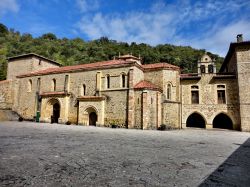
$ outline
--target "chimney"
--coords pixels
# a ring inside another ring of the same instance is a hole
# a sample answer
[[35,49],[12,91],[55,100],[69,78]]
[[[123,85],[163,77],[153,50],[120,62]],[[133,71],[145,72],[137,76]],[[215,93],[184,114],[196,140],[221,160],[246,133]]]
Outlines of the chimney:
[[243,34],[238,34],[237,37],[237,43],[243,42]]

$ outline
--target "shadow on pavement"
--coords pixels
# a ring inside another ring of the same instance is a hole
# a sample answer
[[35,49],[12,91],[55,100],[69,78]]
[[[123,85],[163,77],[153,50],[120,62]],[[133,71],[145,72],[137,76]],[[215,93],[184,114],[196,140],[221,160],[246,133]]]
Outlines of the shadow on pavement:
[[249,138],[235,151],[229,156],[227,160],[223,163],[212,173],[199,185],[199,187],[212,186],[222,186],[220,187],[229,186],[234,186],[249,187],[250,185],[250,138]]

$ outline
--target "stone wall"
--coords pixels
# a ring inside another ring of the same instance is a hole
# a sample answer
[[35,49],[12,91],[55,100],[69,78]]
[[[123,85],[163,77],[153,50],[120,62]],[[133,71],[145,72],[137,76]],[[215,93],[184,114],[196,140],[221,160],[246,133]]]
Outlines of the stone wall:
[[180,103],[176,102],[165,101],[162,105],[163,110],[162,117],[162,124],[166,125],[169,128],[180,129],[181,127],[180,118]]
[[163,89],[163,70],[157,70],[155,71],[146,71],[144,74],[145,80],[151,82],[156,85],[162,89]]
[[[205,119],[207,128],[212,128],[212,124],[214,119],[218,114],[223,113],[230,117],[233,123],[233,129],[239,129],[240,120],[239,119],[238,95],[237,86],[237,79],[217,79],[213,78],[214,74],[202,74],[200,80],[182,80],[181,82],[182,112],[181,117],[182,115],[182,127],[186,128],[186,122],[188,117],[194,112],[198,113]],[[226,89],[226,104],[218,104],[217,97],[217,85],[225,85]],[[199,86],[199,104],[191,104],[191,85],[195,85]]]
[[13,98],[12,81],[6,80],[4,81],[0,81],[0,109],[11,109],[13,104]]
[[[15,101],[13,110],[15,111],[24,118],[27,119],[33,119],[36,114],[36,93],[37,85],[36,87],[37,77],[31,77],[29,78],[24,78],[20,79],[17,81],[15,81],[16,85],[15,83],[16,90],[15,88]],[[29,81],[32,81],[32,85],[30,90],[28,87],[29,87]]]
[[134,97],[134,119],[135,123],[134,124],[134,128],[139,129],[143,129],[142,122],[142,104],[143,98],[142,91],[140,90],[136,91],[135,90]]
[[161,113],[161,105],[159,101],[162,100],[158,91],[149,90],[145,90],[143,91],[142,92],[142,99],[141,103],[142,107],[142,128],[145,129],[157,129],[161,124],[161,119],[158,114]]
[[249,88],[250,82],[250,48],[249,46],[247,47],[238,47],[236,50],[237,66],[237,70],[238,76],[237,74],[238,79],[239,95],[240,110],[241,128],[242,131],[250,131],[250,114],[249,116],[250,110],[250,92]]
[[33,56],[33,57],[20,58],[20,59],[13,60],[8,62],[7,79],[8,80],[12,79],[16,79],[16,76],[19,75],[29,73],[33,71],[42,70],[44,69],[58,67],[58,65],[51,63],[50,62],[43,59],[39,59],[39,58]]

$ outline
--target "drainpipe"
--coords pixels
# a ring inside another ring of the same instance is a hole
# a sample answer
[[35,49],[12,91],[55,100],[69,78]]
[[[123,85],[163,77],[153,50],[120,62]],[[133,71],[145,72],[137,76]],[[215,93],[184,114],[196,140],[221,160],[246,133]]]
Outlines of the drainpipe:
[[180,118],[180,127],[182,130],[182,90],[181,79],[180,81],[180,106],[179,110]]
[[79,116],[79,101],[77,101],[77,124],[78,126],[79,118],[78,120]]

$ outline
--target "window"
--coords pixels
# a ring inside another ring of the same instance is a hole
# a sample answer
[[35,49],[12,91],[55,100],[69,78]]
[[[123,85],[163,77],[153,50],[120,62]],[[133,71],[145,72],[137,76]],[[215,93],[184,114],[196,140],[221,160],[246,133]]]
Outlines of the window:
[[52,91],[56,91],[56,79],[53,79],[52,82]]
[[197,86],[191,86],[191,103],[194,104],[199,104],[199,87]]
[[200,67],[201,71],[201,73],[205,73],[205,65],[201,65]]
[[28,82],[28,92],[31,92],[32,90],[32,82],[31,78]]
[[126,80],[125,76],[126,78],[125,74],[122,74],[121,77],[121,82],[122,88],[124,88],[126,84]]
[[213,65],[208,65],[208,71],[209,73],[213,73]]
[[217,85],[217,94],[218,104],[226,104],[226,97],[225,94],[226,96],[225,89],[225,85]]
[[86,86],[87,85],[83,84],[82,91],[82,95],[85,96],[86,94]]
[[41,80],[39,77],[37,80],[37,91],[40,92],[40,88]]
[[167,100],[171,100],[171,84],[168,84],[167,87]]
[[110,75],[107,75],[106,78],[106,83],[107,83],[106,87],[109,88],[110,88]]

